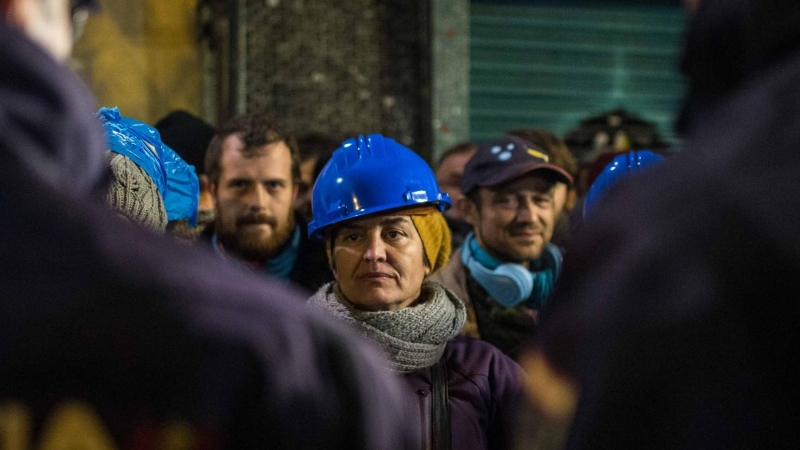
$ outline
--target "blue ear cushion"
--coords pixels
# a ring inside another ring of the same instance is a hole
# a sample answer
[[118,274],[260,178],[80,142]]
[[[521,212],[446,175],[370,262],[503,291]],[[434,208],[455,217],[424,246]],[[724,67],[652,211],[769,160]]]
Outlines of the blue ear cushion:
[[497,301],[505,306],[515,306],[528,298],[532,292],[533,286],[533,277],[530,271],[521,265],[515,264],[503,264],[494,270],[494,277],[506,277],[513,283],[518,293],[515,299],[512,301],[508,298],[510,304],[506,304],[500,299],[496,298]]
[[[518,305],[528,298],[530,294],[530,290],[525,289],[524,282],[519,281],[525,279],[524,275],[518,270],[514,270],[511,264],[505,264],[493,270],[487,269],[479,263],[473,258],[469,258],[467,266],[469,268],[471,276],[479,283],[496,302],[505,307],[512,307]],[[505,273],[506,271],[515,274],[510,276]],[[532,285],[532,281],[528,280],[528,286]]]
[[531,294],[533,286],[533,276],[527,269],[520,265],[507,263],[498,265],[494,270],[486,267],[475,257],[469,244],[472,238],[471,234],[465,241],[461,248],[461,262],[469,269],[472,276],[487,292],[495,301],[505,307],[513,307],[525,301]]
[[[546,246],[545,250],[539,259],[531,262],[531,270],[514,263],[502,263],[487,253],[477,245],[474,234],[470,233],[461,246],[461,263],[468,268],[472,276],[486,291],[495,301],[505,307],[513,307],[523,302],[531,308],[540,308],[551,294],[561,269],[562,255],[558,247],[549,242]],[[486,264],[492,264],[493,269]]]

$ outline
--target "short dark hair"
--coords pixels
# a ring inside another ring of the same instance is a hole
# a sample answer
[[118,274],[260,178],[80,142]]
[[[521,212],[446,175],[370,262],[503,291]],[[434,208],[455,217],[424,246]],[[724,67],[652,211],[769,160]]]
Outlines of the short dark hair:
[[299,167],[300,161],[297,141],[293,136],[283,131],[271,115],[263,113],[255,113],[240,116],[230,120],[218,129],[211,141],[205,155],[205,171],[211,184],[217,184],[221,173],[220,161],[222,157],[223,143],[230,135],[235,135],[243,141],[245,147],[242,151],[243,156],[247,158],[261,155],[259,149],[265,145],[281,142],[285,143],[290,150],[291,158],[291,173],[293,182],[296,183],[300,178],[300,171]]

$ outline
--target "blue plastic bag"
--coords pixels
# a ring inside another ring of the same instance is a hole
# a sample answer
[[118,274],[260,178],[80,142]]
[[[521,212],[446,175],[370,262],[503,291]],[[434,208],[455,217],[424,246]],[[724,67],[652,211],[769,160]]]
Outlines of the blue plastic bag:
[[191,227],[196,226],[199,197],[199,183],[194,166],[189,165],[173,150],[162,142],[158,131],[145,123],[120,115],[119,110],[115,108],[101,108],[97,114],[105,130],[109,150],[127,157],[133,161],[152,178],[163,200],[169,221],[187,219]]

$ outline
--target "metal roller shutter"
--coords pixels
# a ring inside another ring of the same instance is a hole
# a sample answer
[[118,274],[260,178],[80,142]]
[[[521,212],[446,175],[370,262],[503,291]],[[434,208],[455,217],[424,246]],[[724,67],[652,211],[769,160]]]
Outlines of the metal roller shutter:
[[683,84],[678,68],[685,14],[681,8],[666,6],[560,6],[495,4],[472,1],[470,17],[470,139],[478,141],[492,139],[509,129],[523,127],[546,127],[562,135],[588,116],[621,107],[656,124],[666,141],[673,141],[672,125],[683,90]]

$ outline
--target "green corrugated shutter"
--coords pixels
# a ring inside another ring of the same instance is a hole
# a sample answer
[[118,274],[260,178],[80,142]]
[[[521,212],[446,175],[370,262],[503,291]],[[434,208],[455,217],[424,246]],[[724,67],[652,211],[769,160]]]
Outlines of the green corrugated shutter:
[[470,139],[477,141],[493,139],[509,129],[523,127],[546,127],[561,135],[575,127],[582,118],[621,107],[657,124],[665,139],[673,140],[672,126],[683,89],[682,79],[678,71],[680,49],[685,17],[681,8],[629,6],[599,7],[507,6],[472,2],[470,15]]

